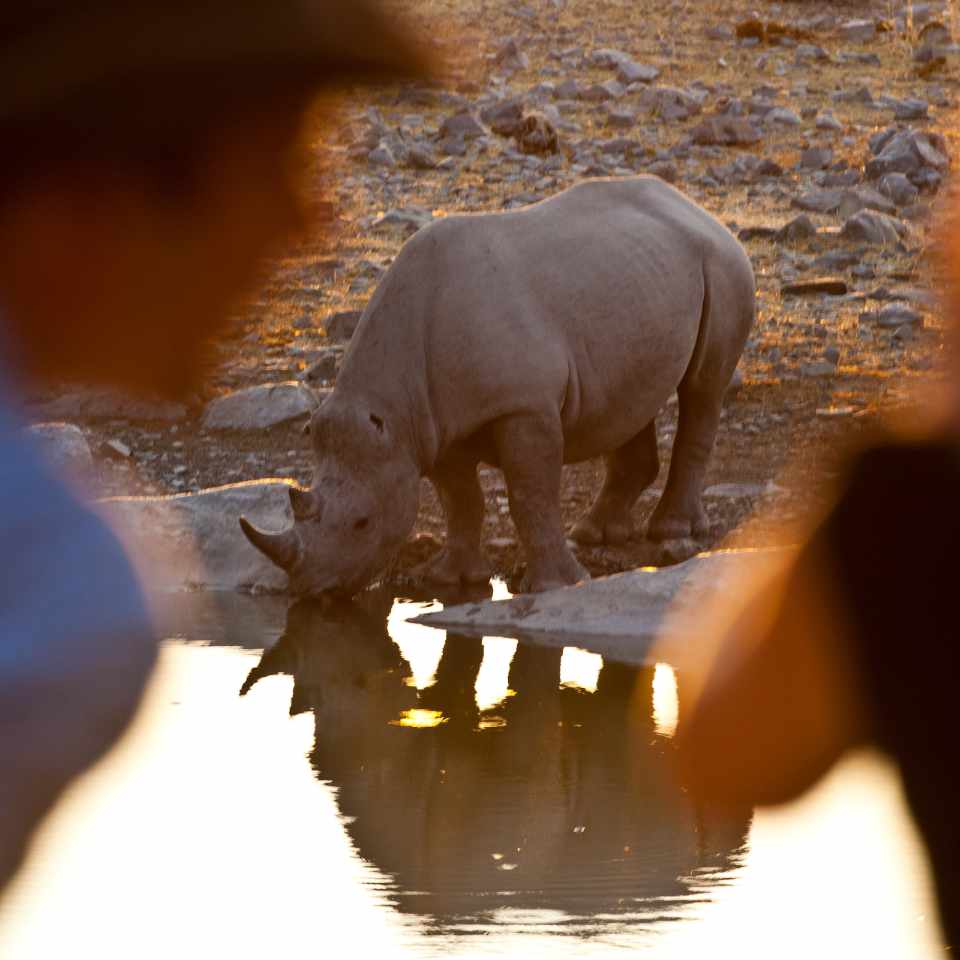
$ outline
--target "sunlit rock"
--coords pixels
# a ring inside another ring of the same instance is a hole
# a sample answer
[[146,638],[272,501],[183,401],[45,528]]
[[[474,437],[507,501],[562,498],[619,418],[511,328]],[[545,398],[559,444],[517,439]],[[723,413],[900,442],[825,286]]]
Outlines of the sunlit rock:
[[98,508],[118,533],[132,555],[145,583],[153,589],[208,589],[212,590],[281,591],[286,588],[286,575],[261,554],[250,549],[237,522],[237,516],[244,515],[265,530],[286,529],[292,522],[289,503],[290,481],[271,479],[228,485],[182,495],[150,497],[119,497],[99,501]]
[[264,429],[306,417],[319,405],[318,397],[311,389],[301,383],[291,381],[272,384],[264,384],[230,393],[215,399],[208,404],[203,417],[203,428],[215,430],[245,430]]

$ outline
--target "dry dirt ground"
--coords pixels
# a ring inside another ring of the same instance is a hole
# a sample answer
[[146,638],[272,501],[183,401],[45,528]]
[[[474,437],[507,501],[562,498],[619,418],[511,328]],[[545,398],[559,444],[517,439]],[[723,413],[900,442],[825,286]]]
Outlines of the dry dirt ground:
[[[330,316],[361,308],[410,231],[376,223],[386,211],[401,210],[423,218],[459,211],[484,211],[545,197],[587,176],[642,173],[651,165],[733,229],[781,225],[799,213],[792,200],[832,176],[862,183],[870,135],[895,123],[894,108],[882,97],[922,99],[927,115],[904,124],[915,130],[941,133],[954,153],[959,73],[952,52],[931,67],[914,61],[921,28],[933,19],[953,29],[951,7],[792,2],[781,4],[642,2],[563,0],[430,0],[423,4],[397,3],[435,44],[444,74],[438,83],[348,94],[332,125],[314,137],[317,160],[309,191],[321,214],[332,221],[272,267],[261,288],[214,347],[216,360],[208,381],[183,418],[173,422],[122,416],[74,418],[89,435],[103,493],[177,493],[264,476],[290,476],[309,483],[308,445],[299,421],[260,431],[204,431],[200,422],[204,402],[231,389],[302,377],[315,361],[335,362],[340,348],[327,331]],[[714,530],[708,543],[760,544],[787,534],[815,510],[841,448],[936,379],[943,351],[941,321],[918,290],[937,288],[932,248],[937,209],[950,205],[947,182],[894,212],[910,228],[898,244],[883,246],[846,242],[836,236],[842,215],[810,213],[820,233],[799,243],[767,238],[745,240],[758,280],[758,322],[741,364],[742,386],[730,395],[707,483],[743,486],[712,491],[705,503]],[[513,138],[489,131],[460,145],[442,142],[444,119],[510,97],[558,122],[559,153],[527,156]],[[750,112],[757,97],[794,112],[796,122],[754,121],[761,138],[753,144],[728,146],[690,144],[691,133],[704,118],[725,110]],[[499,472],[482,473],[489,506],[487,535],[498,570],[508,575],[520,561]],[[582,559],[594,574],[672,558],[639,539],[625,548],[582,551]],[[607,94],[588,89],[617,75],[597,51],[611,48],[660,71],[655,81]],[[600,464],[588,463],[566,470],[562,509],[571,522],[587,507],[600,481]],[[400,567],[428,553],[443,531],[437,501],[426,485],[418,532]],[[884,304],[884,288],[919,308],[923,322],[886,330],[865,316]],[[824,274],[847,283],[845,296],[782,296],[782,283]],[[675,117],[653,91],[664,88],[684,90],[701,100],[697,114]],[[674,403],[658,419],[664,480],[676,420]],[[802,151],[810,147],[828,147],[833,153],[824,170],[797,169]],[[744,155],[769,160],[781,169],[761,176],[730,167]],[[842,25],[855,18],[873,22],[875,34],[869,39]],[[648,491],[636,508],[640,528],[657,498]],[[839,251],[851,256],[826,270],[816,257]],[[118,456],[103,444],[118,439],[131,450]],[[757,28],[736,28],[753,15],[763,24]]]

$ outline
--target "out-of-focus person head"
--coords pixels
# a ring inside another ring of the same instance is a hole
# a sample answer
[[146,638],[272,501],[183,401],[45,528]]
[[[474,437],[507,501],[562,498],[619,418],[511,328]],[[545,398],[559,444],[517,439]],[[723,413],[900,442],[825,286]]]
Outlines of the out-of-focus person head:
[[150,391],[178,393],[196,381],[204,342],[222,323],[255,276],[256,266],[303,226],[298,159],[306,110],[319,91],[425,72],[425,61],[405,31],[386,19],[371,0],[13,0],[0,6],[0,308],[5,353],[21,376],[35,380],[79,379]]

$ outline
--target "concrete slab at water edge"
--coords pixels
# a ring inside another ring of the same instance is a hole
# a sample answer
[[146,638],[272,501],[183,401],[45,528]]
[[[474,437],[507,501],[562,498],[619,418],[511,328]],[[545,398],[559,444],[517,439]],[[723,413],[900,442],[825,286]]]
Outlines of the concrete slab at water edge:
[[651,648],[659,636],[668,647],[658,647],[657,658],[665,658],[665,648],[681,654],[682,648],[696,641],[707,604],[782,561],[787,554],[785,549],[732,550],[703,554],[671,567],[638,569],[539,594],[520,595],[508,600],[464,604],[416,618],[413,622],[475,636],[509,636],[536,643],[559,646],[575,645],[620,662],[642,665],[650,662]]
[[280,479],[266,479],[211,488],[195,493],[154,497],[119,497],[98,501],[98,509],[120,536],[141,572],[142,579],[154,590],[241,590],[253,592],[283,592],[287,584],[287,575],[250,546],[239,527],[238,518],[242,514],[267,531],[285,529],[292,523],[288,491],[292,481]]

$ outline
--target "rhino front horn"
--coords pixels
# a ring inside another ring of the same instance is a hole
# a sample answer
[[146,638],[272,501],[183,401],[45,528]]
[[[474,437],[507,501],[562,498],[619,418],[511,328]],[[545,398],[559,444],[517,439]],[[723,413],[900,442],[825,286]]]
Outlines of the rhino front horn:
[[277,565],[283,569],[289,569],[297,559],[298,551],[298,545],[295,535],[292,530],[279,533],[268,533],[260,530],[251,524],[244,516],[239,517],[240,527],[250,543]]

